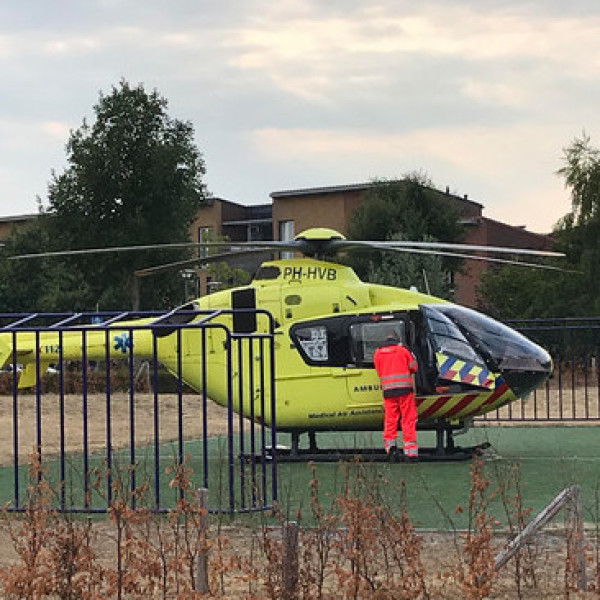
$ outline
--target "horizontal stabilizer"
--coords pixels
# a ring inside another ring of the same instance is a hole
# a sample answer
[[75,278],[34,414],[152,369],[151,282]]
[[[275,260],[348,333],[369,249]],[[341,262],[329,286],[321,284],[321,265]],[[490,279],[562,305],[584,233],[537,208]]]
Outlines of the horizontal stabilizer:
[[2,340],[0,340],[0,367],[2,367],[10,360],[12,356],[12,352],[11,347]]
[[[32,387],[36,386],[37,381],[36,372],[36,363],[27,363],[23,368],[20,373],[18,385],[19,388],[25,388]],[[45,372],[49,364],[39,362],[39,370],[40,374]]]

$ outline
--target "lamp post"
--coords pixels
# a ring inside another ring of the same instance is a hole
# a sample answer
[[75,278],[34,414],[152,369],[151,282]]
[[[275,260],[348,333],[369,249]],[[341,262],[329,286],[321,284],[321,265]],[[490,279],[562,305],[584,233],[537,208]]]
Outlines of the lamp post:
[[180,271],[181,278],[182,276],[184,283],[184,302],[187,302],[190,298],[190,283],[194,286],[192,289],[196,297],[198,295],[197,288],[197,276],[195,270],[191,269],[184,269]]

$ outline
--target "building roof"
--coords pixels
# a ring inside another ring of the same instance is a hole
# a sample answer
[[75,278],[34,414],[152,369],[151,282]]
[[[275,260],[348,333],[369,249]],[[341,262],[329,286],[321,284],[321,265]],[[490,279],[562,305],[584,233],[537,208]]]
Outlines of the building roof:
[[32,220],[38,217],[37,213],[33,214],[17,215],[0,216],[0,223],[6,223],[26,221]]
[[[282,199],[288,197],[292,197],[327,194],[339,193],[357,191],[365,191],[381,183],[376,181],[375,182],[319,187],[284,190],[272,192],[269,196],[273,199]],[[455,194],[451,194],[447,188],[445,192],[434,188],[430,188],[437,192],[454,198],[457,200],[474,205],[480,208],[484,208],[482,204],[469,200],[467,196],[460,196]]]
[[294,189],[272,192],[270,195],[271,198],[282,198],[292,196],[311,195],[333,193],[348,191],[363,191],[371,188],[375,184],[371,183],[364,183],[360,184],[353,184],[306,188]]
[[481,216],[480,220],[496,228],[507,229],[523,235],[531,239],[550,246],[555,243],[555,239],[552,233],[541,233],[529,231],[524,225],[512,225],[487,217]]

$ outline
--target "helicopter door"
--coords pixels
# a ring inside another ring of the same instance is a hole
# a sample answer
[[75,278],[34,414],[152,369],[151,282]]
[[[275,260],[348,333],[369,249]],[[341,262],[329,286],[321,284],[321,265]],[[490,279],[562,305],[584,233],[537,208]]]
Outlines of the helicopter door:
[[373,426],[379,426],[382,418],[382,396],[379,379],[373,365],[373,356],[376,349],[386,343],[386,339],[392,331],[400,342],[411,348],[413,340],[413,331],[411,322],[406,314],[395,314],[389,318],[373,315],[368,321],[362,316],[349,325],[349,339],[351,350],[352,363],[350,368],[345,369],[348,403],[347,408],[350,413],[358,416],[362,419],[372,420]]
[[410,329],[407,317],[398,315],[394,315],[394,319],[382,319],[374,321],[361,321],[350,324],[351,351],[354,362],[357,366],[373,367],[373,356],[376,349],[385,344],[387,338],[392,332],[399,342],[409,347],[413,344],[408,340]]
[[421,310],[424,317],[425,327],[431,349],[435,354],[435,361],[438,373],[438,381],[440,385],[459,384],[475,387],[490,389],[494,387],[496,377],[487,367],[485,362],[457,325],[452,320],[432,306],[421,305]]

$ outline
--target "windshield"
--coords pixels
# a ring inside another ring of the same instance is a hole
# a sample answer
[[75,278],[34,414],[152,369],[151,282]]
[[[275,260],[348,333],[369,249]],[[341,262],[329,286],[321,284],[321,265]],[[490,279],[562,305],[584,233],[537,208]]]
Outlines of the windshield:
[[481,356],[479,356],[457,325],[448,317],[432,307],[428,306],[423,306],[422,311],[425,316],[433,345],[436,352],[455,357],[468,362],[484,366],[485,362]]
[[551,358],[545,350],[518,332],[503,324],[487,316],[473,310],[455,305],[436,305],[435,308],[428,306],[427,312],[437,312],[446,317],[459,328],[477,352],[486,359],[492,368],[540,371],[546,371],[551,363]]

